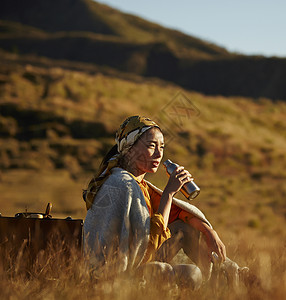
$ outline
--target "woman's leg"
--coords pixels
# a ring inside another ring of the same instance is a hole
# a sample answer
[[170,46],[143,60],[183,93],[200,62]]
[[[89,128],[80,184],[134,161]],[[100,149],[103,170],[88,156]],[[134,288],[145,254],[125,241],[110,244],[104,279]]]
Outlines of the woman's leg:
[[172,236],[171,238],[164,242],[160,249],[156,252],[156,260],[160,261],[169,262],[175,257],[179,250],[183,249],[186,255],[191,259],[193,263],[197,263],[198,259],[200,233],[189,225],[180,220],[176,220],[176,221],[172,223],[168,226],[171,232]]
[[184,253],[190,258],[192,262],[199,267],[202,273],[204,280],[207,281],[212,277],[212,281],[217,281],[217,276],[221,277],[221,275],[227,279],[228,285],[234,287],[239,284],[239,273],[241,268],[234,262],[228,258],[222,264],[213,266],[210,260],[206,243],[200,232],[189,225],[180,220],[177,220],[169,225],[172,235],[172,237],[163,244],[156,254],[156,260],[159,261],[170,263],[171,261],[182,248]]
[[182,248],[184,253],[191,259],[192,263],[196,265],[201,269],[204,279],[207,280],[209,279],[211,272],[211,264],[208,257],[207,252],[207,247],[203,239],[201,239],[201,233],[196,229],[180,220],[177,220],[168,226],[172,234],[172,237],[163,243],[163,244],[156,254],[156,260],[170,263],[171,261]]
[[191,259],[192,263],[188,264],[179,264],[173,265],[174,274],[178,285],[183,288],[189,287],[193,290],[197,290],[201,286],[203,277],[202,274],[201,269],[197,266],[199,258],[200,233],[195,229],[189,225],[180,220],[177,220],[168,226],[171,231],[172,237],[163,243],[163,244],[156,254],[156,260],[161,262],[170,263],[179,251],[179,250],[183,249],[186,255]]

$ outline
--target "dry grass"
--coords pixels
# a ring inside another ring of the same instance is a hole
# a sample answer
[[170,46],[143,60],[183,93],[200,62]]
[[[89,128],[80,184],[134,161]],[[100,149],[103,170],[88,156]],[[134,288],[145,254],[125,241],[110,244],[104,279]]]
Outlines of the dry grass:
[[[17,257],[10,260],[9,255],[5,257],[5,261],[0,263],[0,276],[1,298],[7,299],[79,299],[130,299],[145,299],[149,297],[153,299],[161,299],[164,295],[164,299],[183,299],[187,297],[202,299],[284,299],[285,295],[286,265],[283,246],[269,251],[267,244],[258,254],[256,248],[248,247],[246,243],[241,243],[234,253],[236,259],[244,260],[251,269],[252,274],[248,279],[246,285],[242,283],[237,291],[228,287],[225,280],[221,281],[221,285],[217,287],[206,282],[199,291],[193,291],[189,288],[180,288],[167,282],[157,280],[148,284],[141,278],[135,278],[134,274],[128,273],[105,280],[101,280],[94,278],[89,270],[87,262],[79,251],[72,249],[71,254],[68,258],[60,245],[51,247],[44,252],[40,252],[33,265],[27,266],[25,258],[25,252],[19,251]],[[185,262],[185,258],[180,253],[174,262]]]

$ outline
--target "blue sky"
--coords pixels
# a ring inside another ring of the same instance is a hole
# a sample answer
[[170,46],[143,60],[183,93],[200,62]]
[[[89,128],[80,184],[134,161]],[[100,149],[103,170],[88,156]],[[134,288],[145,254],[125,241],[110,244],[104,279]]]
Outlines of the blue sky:
[[137,15],[151,21],[167,27],[179,30],[183,32],[216,44],[225,48],[230,51],[250,55],[258,55],[286,57],[286,0],[195,0],[143,0],[139,1],[131,0],[101,0],[97,2],[106,4],[125,12]]

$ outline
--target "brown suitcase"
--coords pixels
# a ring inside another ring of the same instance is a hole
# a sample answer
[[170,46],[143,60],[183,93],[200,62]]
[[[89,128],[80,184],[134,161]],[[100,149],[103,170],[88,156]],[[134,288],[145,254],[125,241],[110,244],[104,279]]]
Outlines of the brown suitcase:
[[0,216],[0,245],[1,257],[4,263],[7,258],[14,260],[20,255],[30,264],[34,261],[40,251],[43,250],[59,249],[60,248],[68,254],[71,249],[81,251],[82,247],[83,225],[83,219],[73,219],[69,217],[65,219],[52,218],[50,214],[49,203],[45,214],[37,213],[27,213],[29,212],[15,214],[15,217],[4,217]]

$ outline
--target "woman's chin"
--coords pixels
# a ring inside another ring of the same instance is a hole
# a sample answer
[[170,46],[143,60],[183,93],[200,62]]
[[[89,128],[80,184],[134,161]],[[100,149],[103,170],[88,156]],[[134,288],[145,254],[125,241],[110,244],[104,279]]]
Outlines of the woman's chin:
[[158,169],[158,166],[154,167],[152,167],[149,169],[149,173],[156,173]]

